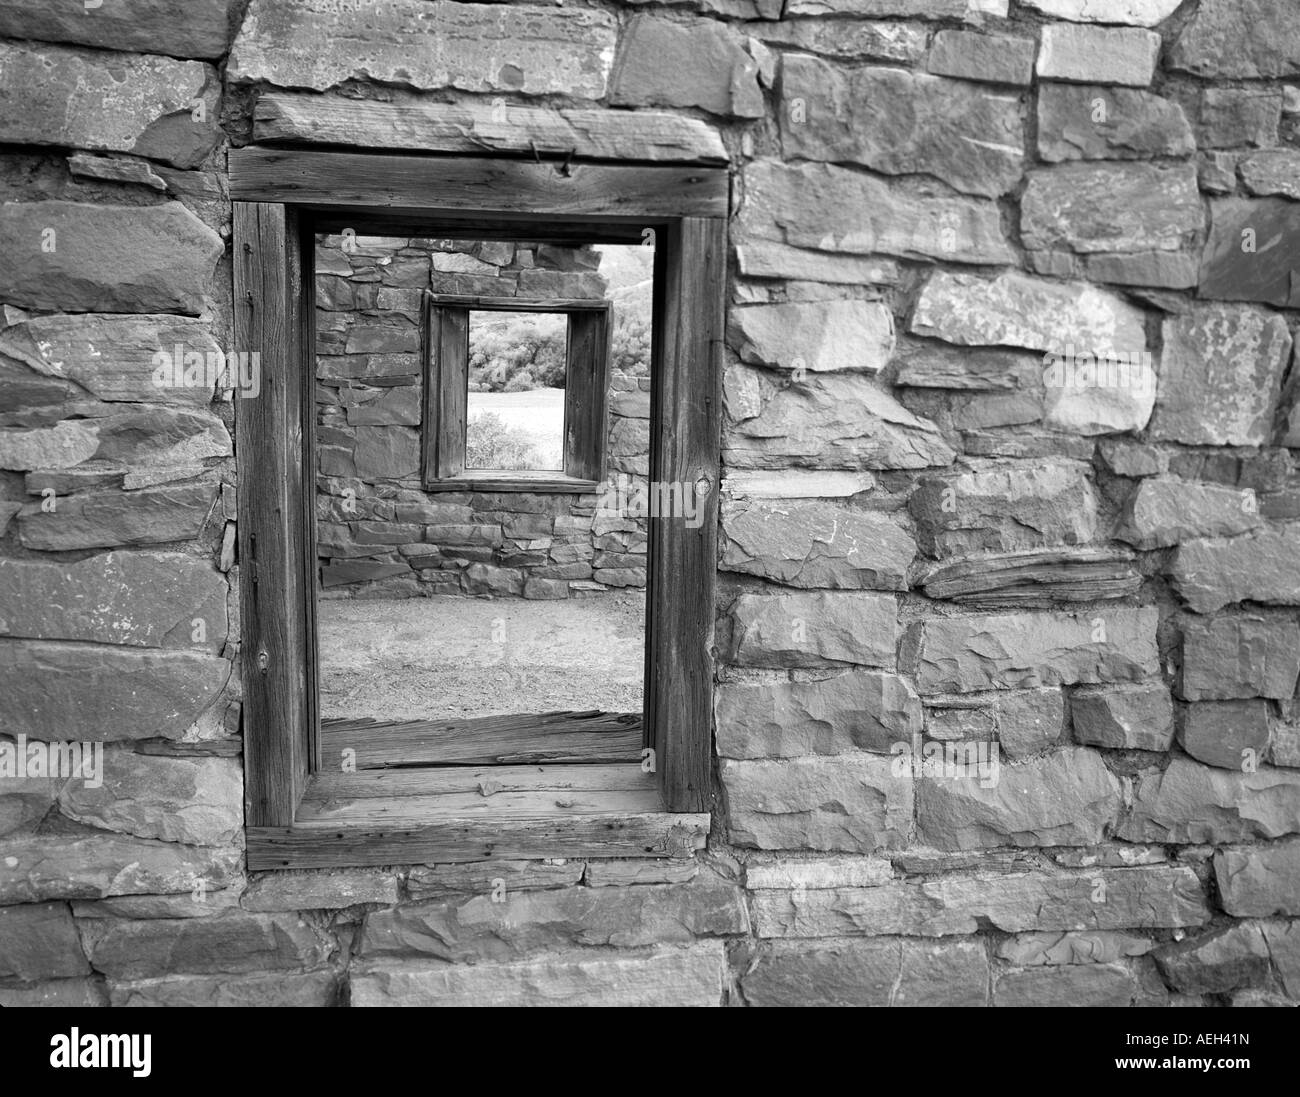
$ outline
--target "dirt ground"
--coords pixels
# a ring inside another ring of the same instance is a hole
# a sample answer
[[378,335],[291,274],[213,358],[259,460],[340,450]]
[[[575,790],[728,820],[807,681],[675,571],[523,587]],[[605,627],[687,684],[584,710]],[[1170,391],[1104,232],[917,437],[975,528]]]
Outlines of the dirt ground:
[[405,599],[324,600],[318,606],[321,712],[323,718],[437,719],[562,710],[640,711],[642,706],[645,595],[640,591],[621,591],[557,601],[536,601],[449,596]]

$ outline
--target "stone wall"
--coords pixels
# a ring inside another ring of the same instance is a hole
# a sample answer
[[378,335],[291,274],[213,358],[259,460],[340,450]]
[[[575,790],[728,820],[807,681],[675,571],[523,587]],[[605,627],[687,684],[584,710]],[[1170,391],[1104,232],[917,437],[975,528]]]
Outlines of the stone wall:
[[[1300,29],[1291,0],[706,0],[554,8],[423,0],[202,0],[178,18],[150,0],[120,0],[96,10],[0,1],[0,304],[0,518],[0,681],[6,736],[101,742],[103,783],[0,777],[0,1002],[480,1002],[484,1001],[1250,1005],[1300,1000],[1300,721],[1296,704],[1300,545],[1293,255],[1300,238]],[[231,350],[226,150],[249,140],[251,101],[268,86],[339,98],[545,106],[558,126],[606,107],[705,119],[719,130],[736,174],[728,319],[716,736],[719,782],[710,847],[697,861],[529,862],[253,875],[243,869],[234,485],[229,394],[152,383],[159,349]]]
[[[339,235],[318,240],[316,255],[318,456],[317,513],[322,586],[329,596],[397,597],[460,593],[547,599],[645,584],[646,517],[615,511],[616,493],[554,494],[491,492],[425,492],[419,474],[423,387],[418,356],[422,292],[498,297],[604,299],[608,282],[600,275],[601,256],[588,248],[415,238],[353,237],[345,244]],[[644,493],[649,467],[649,377],[610,367],[606,443],[609,484]]]

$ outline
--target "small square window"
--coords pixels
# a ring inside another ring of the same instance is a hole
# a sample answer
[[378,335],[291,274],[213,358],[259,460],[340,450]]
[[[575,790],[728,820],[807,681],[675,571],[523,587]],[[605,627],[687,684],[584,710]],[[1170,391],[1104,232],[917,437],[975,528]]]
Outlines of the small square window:
[[[605,476],[606,410],[613,306],[607,301],[472,297],[426,292],[422,320],[424,386],[423,477],[426,490],[592,491]],[[524,354],[529,362],[513,361]]]

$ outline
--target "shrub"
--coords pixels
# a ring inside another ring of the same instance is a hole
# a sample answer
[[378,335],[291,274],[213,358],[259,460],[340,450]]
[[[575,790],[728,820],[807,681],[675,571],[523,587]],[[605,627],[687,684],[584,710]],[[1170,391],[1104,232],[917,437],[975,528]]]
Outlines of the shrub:
[[470,418],[467,423],[466,436],[466,466],[470,468],[488,468],[520,470],[538,468],[539,457],[534,446],[521,429],[508,426],[497,413],[483,412]]

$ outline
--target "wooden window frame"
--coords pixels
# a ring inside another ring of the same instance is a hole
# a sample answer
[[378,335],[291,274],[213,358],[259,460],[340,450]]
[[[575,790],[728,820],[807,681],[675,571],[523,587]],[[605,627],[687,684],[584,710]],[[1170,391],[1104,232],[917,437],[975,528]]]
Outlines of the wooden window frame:
[[[537,299],[444,294],[426,290],[421,301],[421,352],[423,385],[422,460],[423,488],[429,492],[471,490],[594,493],[606,476],[607,401],[613,320],[613,303],[607,300]],[[514,471],[466,468],[465,461],[469,346],[468,315],[474,311],[529,312],[566,315],[566,375],[562,471]]]
[[[247,861],[250,870],[546,857],[663,857],[704,846],[713,801],[712,752],[713,634],[719,488],[721,378],[729,179],[725,169],[698,166],[289,150],[251,147],[230,152],[236,347],[260,355],[261,394],[236,402]],[[651,481],[699,485],[699,525],[663,515],[649,518],[644,744],[654,752],[658,811],[509,816],[308,825],[296,817],[312,782],[337,782],[339,774],[320,772],[316,649],[314,239],[320,231],[425,235],[432,224],[439,235],[511,240],[523,234],[556,242],[643,243],[648,228],[656,241],[651,407]]]

